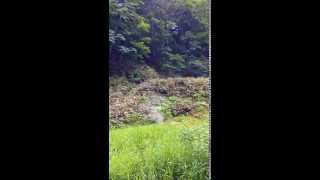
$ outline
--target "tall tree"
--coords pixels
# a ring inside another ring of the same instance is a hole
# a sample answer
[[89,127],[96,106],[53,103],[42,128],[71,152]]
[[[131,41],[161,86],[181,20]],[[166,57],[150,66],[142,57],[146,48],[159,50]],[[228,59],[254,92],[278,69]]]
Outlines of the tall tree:
[[110,69],[113,74],[124,74],[132,72],[137,67],[147,64],[156,69],[159,73],[167,75],[198,76],[208,76],[208,70],[208,4],[207,0],[109,0],[109,8],[110,27],[109,31],[110,55]]

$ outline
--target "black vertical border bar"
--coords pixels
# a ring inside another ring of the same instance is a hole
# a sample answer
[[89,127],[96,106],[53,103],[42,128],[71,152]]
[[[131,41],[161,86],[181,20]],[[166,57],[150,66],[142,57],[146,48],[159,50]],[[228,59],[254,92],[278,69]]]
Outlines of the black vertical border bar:
[[98,0],[95,4],[95,18],[96,46],[95,60],[96,92],[96,110],[97,118],[95,129],[95,141],[96,163],[95,167],[96,171],[95,180],[104,180],[108,179],[109,172],[108,163],[109,141],[109,137],[107,121],[107,110],[108,97],[107,88],[109,83],[107,79],[108,71],[108,33],[108,25],[109,27],[108,18],[108,5],[107,0]]
[[213,179],[216,180],[224,179],[224,146],[223,142],[224,138],[223,134],[224,130],[224,80],[224,64],[223,55],[224,57],[223,48],[223,32],[220,31],[219,27],[219,23],[218,19],[224,19],[221,17],[219,17],[217,5],[217,0],[212,0],[211,9],[211,17],[212,19],[211,24],[212,32],[212,41],[211,48],[213,52],[212,55],[212,64],[211,62],[212,72],[211,82],[212,84],[211,95],[212,97],[211,102],[212,106],[211,128],[211,150],[212,174]]

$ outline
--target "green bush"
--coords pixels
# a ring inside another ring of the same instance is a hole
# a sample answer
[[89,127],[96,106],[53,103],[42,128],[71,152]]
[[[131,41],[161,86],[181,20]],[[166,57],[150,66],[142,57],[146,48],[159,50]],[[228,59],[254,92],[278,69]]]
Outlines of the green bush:
[[191,114],[197,110],[196,104],[189,98],[179,98],[175,96],[169,96],[166,101],[165,100],[161,107],[161,111],[165,116],[167,118],[175,117],[183,115],[187,115]]
[[172,111],[172,107],[176,100],[176,97],[174,96],[170,96],[172,97],[169,97],[162,103],[160,107],[160,111],[164,116],[167,119],[173,117]]
[[128,79],[133,82],[138,83],[142,82],[143,81],[147,81],[145,80],[157,78],[159,77],[157,72],[152,68],[148,66],[140,66],[142,67],[137,67],[135,70],[128,74]]

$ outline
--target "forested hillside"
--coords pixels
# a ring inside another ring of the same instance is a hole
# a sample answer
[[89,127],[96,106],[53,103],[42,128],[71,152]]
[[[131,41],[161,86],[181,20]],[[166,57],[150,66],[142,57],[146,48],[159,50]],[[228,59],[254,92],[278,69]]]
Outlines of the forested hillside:
[[209,95],[209,41],[209,6],[208,0],[109,0],[109,101],[109,179],[114,180],[133,179],[146,180],[209,180]]
[[166,77],[171,76],[191,76],[195,77],[208,75],[208,41],[209,37],[208,32],[208,10],[209,6],[207,0],[109,0],[109,68],[110,76],[125,76],[129,79],[139,81],[142,72],[141,68],[149,67],[153,69],[159,74]]

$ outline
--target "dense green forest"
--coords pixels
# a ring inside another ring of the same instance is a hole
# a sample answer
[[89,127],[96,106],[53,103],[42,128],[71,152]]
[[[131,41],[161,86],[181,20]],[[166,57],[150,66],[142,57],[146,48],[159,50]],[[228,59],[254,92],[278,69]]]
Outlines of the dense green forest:
[[110,76],[126,76],[128,79],[139,80],[140,73],[142,73],[141,69],[146,67],[151,68],[161,75],[166,77],[171,76],[186,76],[191,77],[208,76],[208,56],[209,48],[208,41],[209,37],[208,30],[209,19],[208,14],[209,9],[208,0],[109,0],[109,68]]

